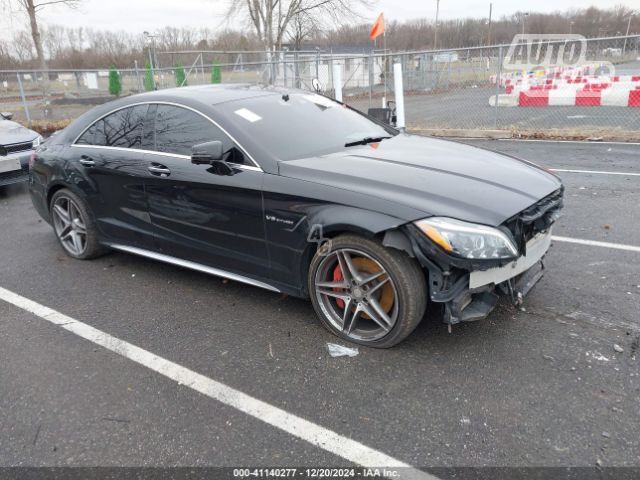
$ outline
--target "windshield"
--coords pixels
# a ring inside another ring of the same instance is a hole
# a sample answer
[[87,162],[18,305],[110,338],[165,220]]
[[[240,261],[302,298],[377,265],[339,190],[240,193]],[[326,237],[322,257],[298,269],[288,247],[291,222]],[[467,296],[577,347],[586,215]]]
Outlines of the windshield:
[[368,139],[386,138],[396,135],[397,131],[389,127],[384,127],[359,113],[329,99],[313,93],[290,93],[282,95],[270,95],[222,104],[218,106],[224,113],[228,120],[277,158],[281,160],[289,160],[331,153],[345,149],[346,144]]

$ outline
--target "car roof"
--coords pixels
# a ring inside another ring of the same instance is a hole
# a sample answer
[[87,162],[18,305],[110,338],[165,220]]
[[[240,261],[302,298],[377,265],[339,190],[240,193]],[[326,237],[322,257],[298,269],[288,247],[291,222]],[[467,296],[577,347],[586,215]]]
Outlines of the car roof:
[[81,115],[70,125],[58,139],[60,142],[71,141],[90,124],[102,116],[112,111],[139,103],[154,102],[162,102],[177,103],[197,109],[206,113],[211,114],[216,105],[239,100],[282,94],[294,90],[270,86],[263,86],[247,84],[219,84],[217,85],[203,85],[157,90],[123,97],[98,106]]
[[281,95],[292,90],[278,87],[247,84],[219,84],[217,85],[201,85],[167,89],[160,90],[134,95],[127,98],[132,102],[153,101],[174,100],[179,99],[192,100],[209,105],[215,105],[231,101],[241,100],[260,96],[271,95]]
[[[71,143],[90,125],[99,118],[117,110],[141,103],[174,103],[195,109],[206,115],[227,130],[233,138],[239,136],[231,125],[224,124],[223,116],[215,106],[231,102],[240,101],[269,96],[281,96],[286,93],[297,93],[310,94],[300,89],[246,84],[219,84],[217,85],[203,85],[166,89],[132,95],[108,102],[84,113],[68,126],[61,134],[56,136],[54,143]],[[264,156],[259,164],[266,171],[277,171],[277,162]]]

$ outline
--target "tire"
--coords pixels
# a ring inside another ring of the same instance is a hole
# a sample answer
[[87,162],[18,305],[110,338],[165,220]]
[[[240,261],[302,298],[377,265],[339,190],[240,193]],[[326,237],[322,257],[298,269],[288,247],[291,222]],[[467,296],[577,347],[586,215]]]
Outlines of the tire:
[[[96,258],[107,253],[108,249],[99,243],[95,220],[86,203],[77,195],[69,189],[61,189],[54,194],[49,205],[54,233],[66,254],[73,258],[84,260]],[[62,211],[66,210],[66,218]],[[78,243],[75,239],[80,239]]]
[[330,244],[318,250],[309,265],[308,286],[312,303],[317,314],[325,327],[340,338],[359,344],[377,348],[389,348],[401,342],[412,332],[423,318],[427,303],[427,287],[424,274],[417,262],[399,250],[386,248],[376,241],[352,234],[345,234],[331,240]]

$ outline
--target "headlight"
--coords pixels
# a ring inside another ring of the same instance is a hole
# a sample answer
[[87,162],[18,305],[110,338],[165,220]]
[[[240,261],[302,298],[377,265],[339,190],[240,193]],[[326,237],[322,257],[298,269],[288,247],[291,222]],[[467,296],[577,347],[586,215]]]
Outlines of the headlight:
[[40,146],[40,145],[44,140],[45,139],[41,136],[38,136],[32,143],[32,149],[35,149]]
[[415,222],[414,223],[425,235],[447,252],[469,259],[505,259],[517,257],[518,251],[512,240],[504,232],[492,227],[465,222],[449,218],[439,217],[433,217]]

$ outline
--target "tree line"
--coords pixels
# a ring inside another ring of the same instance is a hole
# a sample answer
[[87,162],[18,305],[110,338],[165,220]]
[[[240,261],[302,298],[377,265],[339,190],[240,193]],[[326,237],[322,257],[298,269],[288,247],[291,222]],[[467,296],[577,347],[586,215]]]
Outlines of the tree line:
[[[348,24],[327,21],[321,23],[301,7],[285,25],[266,27],[275,31],[264,32],[264,24],[259,29],[249,21],[245,30],[230,29],[190,28],[165,27],[154,33],[153,50],[159,52],[186,50],[250,50],[265,51],[270,48],[311,49],[318,47],[324,50],[340,47],[353,49],[354,53],[373,48],[368,36],[371,25],[363,22]],[[628,27],[631,34],[640,33],[640,11],[633,15],[633,10],[623,5],[608,9],[588,8],[552,13],[519,12],[493,20],[489,23],[488,18],[472,18],[440,21],[438,27],[438,48],[456,48],[509,43],[515,34],[522,32],[523,24],[526,33],[576,33],[590,38],[625,35]],[[136,60],[143,67],[149,57],[150,41],[141,33],[137,34],[121,31],[108,31],[80,27],[72,28],[59,25],[42,25],[39,29],[43,52],[48,69],[78,69],[103,68],[112,65],[122,68],[131,68]],[[433,48],[436,27],[433,19],[418,19],[407,21],[389,21],[386,26],[386,48],[396,51]],[[17,69],[37,69],[41,64],[33,39],[32,30],[17,31],[12,39],[0,40],[0,70]],[[204,63],[225,63],[234,61],[234,56],[210,54],[203,59]],[[186,60],[161,54],[160,62],[168,67]]]

